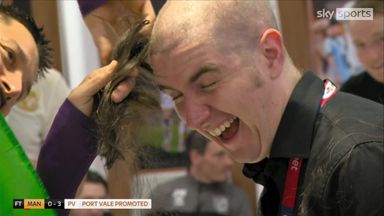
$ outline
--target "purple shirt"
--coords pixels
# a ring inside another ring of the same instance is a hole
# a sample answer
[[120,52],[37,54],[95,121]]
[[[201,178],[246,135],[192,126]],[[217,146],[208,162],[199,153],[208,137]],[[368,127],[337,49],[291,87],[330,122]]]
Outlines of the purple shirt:
[[85,16],[89,13],[93,11],[93,10],[106,3],[109,0],[78,0],[78,5],[79,3],[80,10],[83,16]]
[[[74,198],[77,189],[83,178],[96,156],[96,138],[93,136],[95,127],[94,123],[80,111],[67,99],[66,99],[57,114],[40,152],[37,165],[37,170],[46,188],[50,198],[57,199],[69,199]],[[66,215],[70,212],[67,210],[58,210],[60,216]]]

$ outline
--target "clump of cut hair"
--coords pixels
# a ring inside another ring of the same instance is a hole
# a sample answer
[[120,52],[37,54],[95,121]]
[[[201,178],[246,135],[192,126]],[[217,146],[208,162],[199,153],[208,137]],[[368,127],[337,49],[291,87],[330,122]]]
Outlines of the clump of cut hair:
[[[136,23],[123,35],[114,50],[111,58],[117,60],[118,64],[113,73],[111,80],[99,95],[99,99],[94,100],[99,102],[96,110],[93,116],[97,126],[98,149],[98,153],[106,159],[106,165],[109,169],[117,159],[128,159],[133,163],[135,162],[137,153],[139,150],[139,146],[137,142],[139,129],[143,126],[150,114],[156,111],[160,111],[159,90],[152,76],[152,71],[149,65],[144,62],[148,52],[148,43],[149,39],[139,32],[146,25],[150,22],[145,20]],[[111,99],[111,95],[114,89],[123,81],[130,78],[132,79],[131,73],[136,67],[139,71],[139,75],[135,79],[135,83],[134,87],[127,97],[121,103],[114,103]]]
[[6,5],[0,3],[0,15],[3,15],[6,23],[8,18],[12,18],[19,22],[26,27],[33,37],[35,42],[37,46],[39,58],[38,67],[38,75],[42,77],[45,71],[52,66],[53,49],[49,46],[49,42],[45,36],[43,32],[43,27],[38,27],[36,23],[33,18],[22,12],[14,6],[10,6]]

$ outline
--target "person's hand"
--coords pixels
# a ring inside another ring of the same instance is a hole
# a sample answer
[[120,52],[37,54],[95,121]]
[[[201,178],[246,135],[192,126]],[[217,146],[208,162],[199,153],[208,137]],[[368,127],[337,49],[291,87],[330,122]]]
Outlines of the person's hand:
[[[93,96],[110,81],[113,71],[117,65],[117,61],[114,60],[108,65],[98,69],[89,74],[79,85],[79,86],[72,90],[68,98],[69,101],[83,113],[87,116],[91,116],[93,105]],[[117,103],[121,102],[125,98],[126,98],[133,88],[135,83],[135,77],[139,74],[137,69],[132,72],[128,78],[119,84],[111,94],[111,98],[113,102]]]
[[[104,65],[108,63],[112,50],[118,38],[128,27],[123,25],[128,23],[132,24],[134,19],[143,17],[151,22],[143,30],[145,33],[150,33],[155,18],[155,14],[152,6],[150,0],[141,0],[121,1],[115,0],[113,1],[109,1],[103,5],[84,16],[84,20],[92,35],[94,41],[98,49],[102,65]],[[123,22],[123,20],[127,20],[129,22]]]

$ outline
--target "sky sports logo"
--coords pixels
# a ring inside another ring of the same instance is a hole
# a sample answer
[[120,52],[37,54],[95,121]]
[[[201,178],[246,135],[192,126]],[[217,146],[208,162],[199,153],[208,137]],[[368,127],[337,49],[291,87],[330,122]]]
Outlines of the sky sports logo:
[[317,18],[326,18],[330,20],[334,18],[337,20],[373,20],[373,8],[336,8],[336,12],[335,10],[331,10],[323,9],[316,12]]

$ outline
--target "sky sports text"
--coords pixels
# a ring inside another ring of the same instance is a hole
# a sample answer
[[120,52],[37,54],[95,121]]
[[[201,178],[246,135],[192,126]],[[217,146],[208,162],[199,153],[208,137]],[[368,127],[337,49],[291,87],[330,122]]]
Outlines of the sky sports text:
[[325,9],[319,10],[316,13],[317,18],[326,18],[330,20],[334,18],[337,20],[373,20],[373,8],[336,8],[336,12],[335,10],[329,10]]

